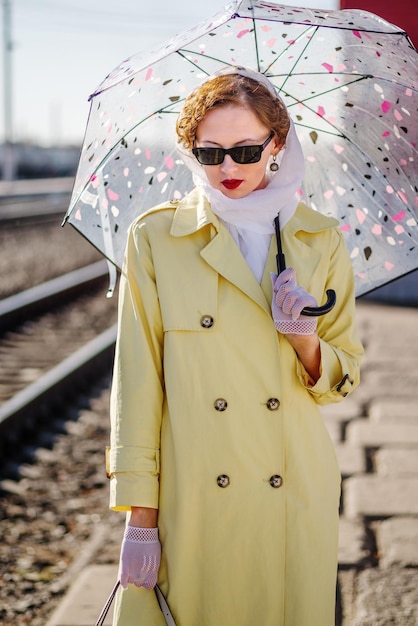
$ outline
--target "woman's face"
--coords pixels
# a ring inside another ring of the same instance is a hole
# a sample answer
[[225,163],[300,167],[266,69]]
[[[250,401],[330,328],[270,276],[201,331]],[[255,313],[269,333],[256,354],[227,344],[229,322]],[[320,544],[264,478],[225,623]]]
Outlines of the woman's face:
[[[252,110],[232,105],[225,105],[210,110],[197,127],[195,147],[229,148],[247,145],[262,145],[270,134],[272,130],[264,126]],[[213,188],[217,189],[229,198],[236,199],[244,197],[255,190],[264,188],[268,181],[266,175],[266,168],[269,157],[273,154],[277,154],[280,148],[277,138],[274,136],[263,151],[259,162],[247,164],[239,164],[233,161],[229,154],[225,155],[224,161],[218,165],[203,166],[210,184]]]

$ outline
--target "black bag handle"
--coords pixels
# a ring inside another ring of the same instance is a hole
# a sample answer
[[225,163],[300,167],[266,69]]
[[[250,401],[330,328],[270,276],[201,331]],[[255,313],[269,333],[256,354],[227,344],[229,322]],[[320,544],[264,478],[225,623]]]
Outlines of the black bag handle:
[[120,581],[118,580],[115,584],[110,595],[109,596],[103,608],[95,625],[96,626],[102,626],[115,596],[118,589],[120,585]]
[[[176,626],[174,619],[171,613],[166,600],[160,589],[157,584],[154,589],[157,599],[158,603],[163,614],[166,622],[167,626]],[[118,589],[120,585],[120,580],[117,580],[100,614],[95,626],[103,626],[104,622],[115,596]]]

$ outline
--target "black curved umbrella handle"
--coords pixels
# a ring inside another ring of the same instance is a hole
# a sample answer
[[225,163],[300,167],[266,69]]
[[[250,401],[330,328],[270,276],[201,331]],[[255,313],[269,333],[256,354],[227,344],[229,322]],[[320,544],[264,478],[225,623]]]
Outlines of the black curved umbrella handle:
[[[305,307],[300,313],[309,317],[317,317],[326,314],[332,310],[336,303],[336,293],[333,289],[329,289],[326,291],[327,297],[327,301],[325,304],[318,307]],[[279,215],[277,215],[274,221],[275,225],[276,237],[278,252],[276,257],[277,269],[278,275],[286,269],[285,258],[282,249],[280,233],[280,228]]]
[[301,314],[310,317],[315,317],[320,316],[326,314],[332,310],[336,303],[336,293],[333,289],[329,289],[326,291],[327,297],[327,301],[324,305],[317,307],[306,307],[302,309]]

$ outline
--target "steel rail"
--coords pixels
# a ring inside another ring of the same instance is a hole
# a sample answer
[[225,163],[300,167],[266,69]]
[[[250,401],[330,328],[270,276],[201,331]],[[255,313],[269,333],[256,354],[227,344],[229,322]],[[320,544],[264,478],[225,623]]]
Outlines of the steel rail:
[[[11,448],[20,447],[20,440],[26,438],[24,432],[38,430],[48,416],[55,410],[63,412],[63,406],[69,402],[70,398],[86,388],[111,368],[116,337],[116,325],[114,325],[45,373],[36,380],[0,405],[0,457],[6,455]],[[103,260],[61,276],[0,301],[0,332],[14,328],[35,315],[52,309],[70,298],[78,296],[97,289],[107,276],[107,263]]]
[[43,198],[35,199],[22,199],[11,201],[6,204],[0,201],[0,222],[2,225],[11,226],[31,221],[36,222],[48,220],[60,216],[59,222],[61,223],[62,217],[68,208],[70,200],[70,195],[60,196],[50,195]]
[[54,407],[61,406],[68,400],[68,396],[73,396],[80,387],[86,388],[92,380],[104,373],[106,369],[111,367],[113,359],[117,328],[115,324],[64,360],[41,377],[0,406],[0,429],[1,447],[5,443],[17,438],[22,429],[34,429],[42,416],[51,411]]
[[108,271],[106,261],[102,260],[92,264],[58,277],[0,301],[0,332],[7,330],[31,316],[44,311],[49,307],[56,306],[64,297],[70,297],[81,293],[87,289],[98,285],[107,275]]
[[70,201],[74,179],[71,177],[40,179],[5,181],[0,181],[0,224],[11,225],[32,220],[41,221],[49,220],[58,215],[63,216],[68,208]]

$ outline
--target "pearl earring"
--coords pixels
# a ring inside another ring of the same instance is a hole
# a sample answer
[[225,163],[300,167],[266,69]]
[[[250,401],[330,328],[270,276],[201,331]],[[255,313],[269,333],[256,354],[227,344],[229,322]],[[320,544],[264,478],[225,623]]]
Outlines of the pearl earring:
[[273,161],[270,165],[270,169],[273,173],[274,172],[278,171],[279,167],[279,166],[276,162],[276,155],[273,155]]

